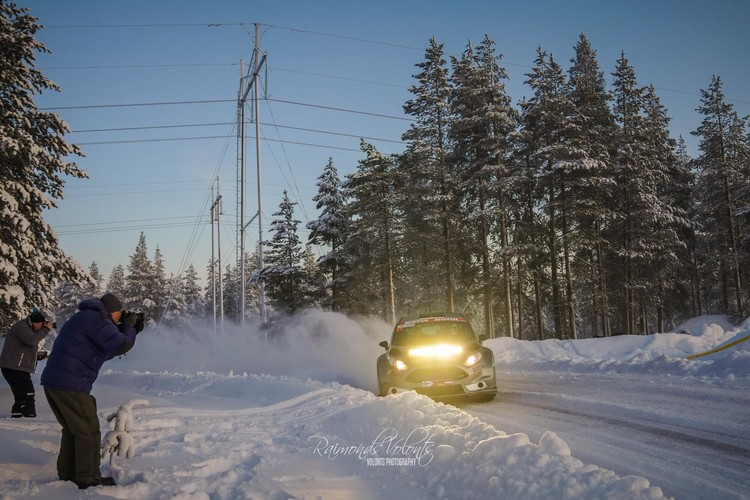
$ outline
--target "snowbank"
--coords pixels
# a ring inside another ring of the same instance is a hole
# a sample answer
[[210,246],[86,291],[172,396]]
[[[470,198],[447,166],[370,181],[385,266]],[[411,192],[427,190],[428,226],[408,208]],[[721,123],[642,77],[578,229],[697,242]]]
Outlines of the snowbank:
[[[99,405],[103,434],[111,428],[104,418],[128,400],[148,401],[132,411],[133,457],[114,457],[111,471],[119,486],[86,490],[86,498],[192,499],[297,498],[662,498],[662,489],[644,476],[623,474],[579,459],[556,433],[539,429],[536,442],[524,433],[506,431],[465,410],[410,393],[379,398],[373,395],[375,358],[383,351],[376,344],[389,336],[390,326],[378,321],[353,320],[337,314],[308,311],[286,324],[285,334],[266,343],[263,331],[228,328],[219,333],[206,328],[181,331],[147,330],[140,334],[135,349],[120,359],[107,363],[94,389]],[[567,341],[524,342],[505,338],[490,340],[499,372],[606,373],[707,378],[731,392],[737,380],[750,380],[750,342],[742,343],[709,357],[687,360],[688,355],[703,352],[748,333],[748,322],[735,328],[721,318],[696,320],[682,327],[690,332]],[[0,419],[0,498],[78,498],[80,493],[73,484],[56,481],[55,463],[60,429],[41,397],[38,419]],[[10,408],[12,397],[7,385],[0,385],[0,408]],[[493,404],[480,407],[489,417]],[[566,381],[554,374],[551,380]]]

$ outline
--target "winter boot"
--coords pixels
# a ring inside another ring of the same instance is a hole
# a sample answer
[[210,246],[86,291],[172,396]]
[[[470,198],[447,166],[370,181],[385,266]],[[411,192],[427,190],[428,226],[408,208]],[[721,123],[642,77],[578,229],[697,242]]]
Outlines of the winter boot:
[[20,410],[23,417],[30,418],[34,418],[38,415],[36,413],[35,402],[35,398],[32,392],[26,399],[21,406]]

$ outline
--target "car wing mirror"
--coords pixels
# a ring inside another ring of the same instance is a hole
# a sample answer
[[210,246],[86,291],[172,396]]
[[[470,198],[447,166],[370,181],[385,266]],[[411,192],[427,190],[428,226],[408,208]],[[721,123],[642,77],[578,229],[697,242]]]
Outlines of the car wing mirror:
[[388,342],[386,341],[381,341],[378,345],[382,347],[387,351],[388,349]]

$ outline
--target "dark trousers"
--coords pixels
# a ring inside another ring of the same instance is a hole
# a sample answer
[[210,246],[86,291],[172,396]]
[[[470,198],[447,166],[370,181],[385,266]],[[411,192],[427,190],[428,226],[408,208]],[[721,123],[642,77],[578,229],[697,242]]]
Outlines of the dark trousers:
[[96,401],[94,397],[84,392],[54,389],[45,386],[44,391],[49,404],[57,420],[62,427],[62,435],[59,455],[57,461],[57,469],[59,478],[63,480],[73,480],[78,483],[90,483],[101,477],[100,468],[100,458],[101,436]]
[[35,398],[35,390],[32,382],[30,373],[23,371],[6,368],[1,368],[2,374],[10,387],[14,397],[14,403],[12,407],[11,416],[15,418],[22,417],[36,417]]

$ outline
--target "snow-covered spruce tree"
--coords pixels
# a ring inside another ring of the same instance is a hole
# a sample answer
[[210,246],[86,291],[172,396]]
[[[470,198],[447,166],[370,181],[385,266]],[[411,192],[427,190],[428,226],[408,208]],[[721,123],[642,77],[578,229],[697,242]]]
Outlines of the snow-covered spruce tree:
[[216,308],[214,313],[214,306],[213,301],[210,295],[211,290],[208,291],[209,304],[207,305],[209,313],[209,317],[213,318],[215,313],[218,322],[221,316],[221,302],[222,294],[219,286],[223,285],[223,310],[224,318],[231,321],[240,322],[240,299],[241,295],[240,278],[240,271],[238,263],[226,264],[220,283],[217,275],[216,292]]
[[125,295],[121,299],[125,307],[129,309],[144,312],[147,319],[159,320],[153,316],[155,302],[150,295],[153,289],[152,282],[154,280],[153,265],[148,256],[145,234],[141,231],[138,243],[127,267],[128,274],[125,279]]
[[663,245],[668,245],[672,261],[677,237],[674,231],[673,214],[661,193],[669,185],[667,177],[672,146],[666,128],[668,121],[655,97],[647,97],[648,89],[638,86],[634,69],[623,53],[617,63],[614,74],[614,115],[619,128],[617,136],[617,153],[615,159],[615,178],[618,188],[615,204],[616,215],[608,229],[608,238],[613,254],[609,267],[612,271],[611,286],[621,285],[619,299],[622,329],[628,333],[647,333],[650,327],[648,321],[648,305],[658,301],[651,293],[660,289],[658,281],[666,276],[655,276],[654,268],[664,256]]
[[182,282],[181,287],[186,306],[185,313],[187,322],[192,322],[205,317],[205,300],[200,287],[198,274],[193,264],[191,263],[182,277]]
[[[258,247],[251,253],[246,253],[245,260],[246,286],[245,284],[245,314],[246,320],[258,320],[261,318],[260,299],[260,284],[258,280],[259,258],[259,247]],[[240,280],[240,271],[238,268],[237,273],[237,283],[239,287]],[[238,300],[241,294],[241,291],[238,287],[236,295]],[[239,299],[237,303],[239,307]]]
[[379,314],[387,322],[393,324],[396,320],[396,305],[394,279],[395,230],[394,173],[394,158],[382,154],[372,145],[362,140],[360,146],[365,156],[358,164],[356,171],[346,175],[343,186],[348,201],[347,212],[351,222],[349,237],[345,244],[346,252],[354,258],[347,279],[346,292],[349,298],[349,312],[361,314]]
[[83,295],[88,298],[93,297],[101,297],[105,292],[103,287],[104,283],[104,279],[100,271],[97,263],[93,261],[90,266],[88,271],[91,278],[91,280],[85,284],[83,291]]
[[697,224],[695,215],[699,203],[693,196],[696,179],[693,159],[688,152],[686,142],[681,135],[677,141],[675,150],[676,158],[675,172],[674,177],[684,179],[672,194],[673,203],[678,206],[685,207],[686,212],[690,225],[680,236],[681,241],[685,242],[684,254],[681,258],[687,272],[683,274],[684,286],[689,292],[689,301],[681,311],[689,318],[704,315],[704,302],[703,289],[700,278],[702,265],[698,258],[699,252],[699,228]]
[[[174,282],[167,278],[164,260],[159,247],[157,245],[152,262],[152,278],[150,281],[150,288],[147,296],[154,302],[150,309],[150,315],[155,321],[160,322],[162,317],[171,306],[170,301],[171,292],[174,291]],[[177,290],[176,291],[181,294],[181,291]]]
[[304,278],[302,266],[302,246],[297,231],[299,221],[294,218],[294,207],[296,203],[291,201],[285,189],[282,200],[279,206],[279,210],[273,214],[270,230],[272,234],[271,240],[264,242],[264,246],[267,250],[263,269],[259,271],[259,279],[263,280],[266,292],[272,306],[278,311],[290,314],[307,305],[303,291]]
[[320,267],[318,261],[320,257],[317,257],[311,244],[306,244],[302,257],[302,269],[304,279],[302,285],[302,290],[305,304],[309,307],[323,307],[323,304],[329,302],[329,297],[326,286],[327,280]]
[[318,193],[313,198],[320,213],[318,218],[308,222],[306,227],[310,230],[308,242],[329,249],[317,259],[320,272],[326,277],[325,289],[329,294],[324,306],[336,311],[343,309],[343,303],[342,288],[348,268],[351,263],[351,256],[346,253],[343,243],[347,238],[347,229],[349,225],[349,221],[345,213],[345,199],[338,172],[331,157],[317,181]]
[[511,296],[511,263],[509,245],[511,190],[513,133],[518,125],[518,116],[505,89],[506,71],[500,64],[501,56],[495,53],[495,43],[486,36],[475,50],[470,43],[460,58],[452,58],[451,127],[452,149],[448,159],[451,169],[460,180],[458,195],[460,201],[462,222],[454,228],[456,246],[461,250],[460,255],[473,258],[456,260],[457,290],[472,287],[472,280],[481,292],[484,314],[484,332],[493,337],[495,324],[493,300],[494,292],[492,242],[496,240],[500,248],[500,293],[504,318],[500,325],[500,335],[513,335]]
[[547,52],[539,47],[534,67],[528,75],[526,83],[534,92],[532,97],[522,105],[523,129],[525,136],[526,159],[522,162],[523,168],[531,170],[518,176],[524,178],[538,176],[538,204],[537,216],[541,218],[535,227],[544,229],[542,261],[538,264],[547,274],[541,278],[542,282],[549,283],[549,288],[539,291],[537,300],[549,303],[548,313],[552,318],[554,331],[558,338],[577,338],[577,318],[571,262],[577,248],[577,243],[574,237],[575,229],[576,198],[573,192],[585,154],[572,140],[577,134],[576,124],[570,119],[576,112],[562,69]]
[[162,324],[174,327],[184,327],[190,323],[187,313],[187,306],[184,295],[183,282],[180,276],[176,276],[171,273],[165,284],[165,290],[167,297],[160,308],[161,310],[158,317],[160,326]]
[[99,270],[96,262],[92,262],[89,268],[89,279],[81,283],[74,283],[66,281],[59,284],[55,291],[54,317],[59,322],[58,326],[62,326],[62,323],[76,313],[78,304],[83,300],[94,297],[100,297],[103,293],[100,287],[103,279]]
[[644,331],[664,332],[667,320],[671,326],[688,319],[684,314],[684,305],[687,301],[684,284],[684,271],[688,265],[686,249],[691,227],[688,212],[688,192],[691,177],[677,157],[677,143],[670,135],[668,127],[670,119],[665,108],[656,94],[654,86],[650,84],[644,95],[645,138],[648,144],[649,164],[646,170],[653,184],[646,191],[653,201],[646,201],[646,215],[650,215],[651,219],[643,240],[651,255],[644,267],[648,290],[641,299],[642,321],[645,325],[647,318],[652,314],[651,307],[656,307],[656,321],[651,323],[651,328],[643,327]]
[[125,274],[125,270],[122,264],[117,264],[112,270],[105,289],[106,292],[112,293],[118,297],[122,297],[123,298],[127,296],[127,286]]
[[743,213],[738,196],[747,190],[750,177],[750,138],[747,131],[747,118],[740,118],[724,97],[720,76],[714,75],[708,89],[701,91],[701,105],[696,109],[703,117],[701,124],[692,134],[699,138],[699,156],[694,160],[698,171],[696,194],[701,201],[697,211],[697,221],[712,244],[705,246],[708,255],[702,256],[706,263],[705,286],[714,291],[712,295],[718,299],[712,302],[718,310],[744,317],[747,313],[747,266],[743,269],[742,262],[747,263],[748,256],[741,253],[741,242],[748,239],[749,229],[747,216]]
[[[241,322],[241,272],[238,261],[225,267],[221,283],[216,282],[216,317],[218,322],[221,316],[220,303],[220,285],[223,286],[224,311],[224,319],[232,321]],[[260,319],[259,290],[258,283],[259,277],[258,272],[258,249],[251,254],[245,254],[245,272],[246,276],[245,295],[245,319]],[[206,317],[213,320],[214,314],[212,292],[210,281],[206,290]]]
[[611,335],[609,290],[606,285],[604,270],[604,249],[606,245],[602,232],[603,225],[612,217],[609,210],[616,187],[612,177],[612,155],[615,150],[614,138],[616,129],[613,116],[609,107],[610,97],[605,87],[605,81],[594,50],[585,35],[581,34],[574,48],[575,53],[568,71],[568,87],[571,100],[577,111],[569,118],[575,126],[571,142],[582,152],[572,193],[576,196],[576,210],[572,215],[577,233],[578,249],[573,264],[573,273],[577,278],[577,295],[583,329],[590,334]]
[[0,0],[0,328],[5,328],[28,312],[33,306],[46,307],[51,305],[55,287],[60,282],[80,283],[85,280],[86,272],[59,248],[56,235],[43,218],[44,210],[56,207],[55,200],[63,197],[64,175],[79,178],[88,177],[74,162],[65,161],[71,155],[83,155],[79,148],[66,142],[63,135],[69,132],[68,127],[58,115],[38,110],[32,96],[48,90],[59,91],[57,85],[35,68],[36,54],[48,52],[47,48],[35,39],[35,34],[41,27],[27,9],[18,8],[14,3]]
[[[409,272],[418,279],[417,286],[429,294],[425,301],[452,311],[454,307],[454,282],[455,250],[454,233],[458,223],[458,202],[456,194],[459,181],[449,167],[447,157],[450,148],[448,130],[450,119],[450,98],[452,91],[448,76],[449,70],[444,55],[444,45],[431,38],[423,61],[415,65],[420,71],[414,76],[418,82],[408,90],[414,97],[406,102],[403,107],[405,113],[414,118],[414,122],[401,137],[408,144],[399,164],[400,174],[404,180],[398,184],[401,191],[400,202],[405,224],[404,239],[401,247],[407,251]],[[432,277],[441,279],[443,283],[433,283]]]

